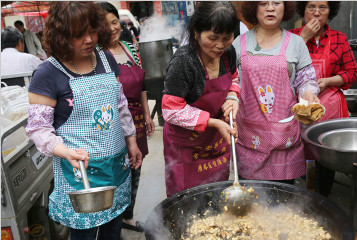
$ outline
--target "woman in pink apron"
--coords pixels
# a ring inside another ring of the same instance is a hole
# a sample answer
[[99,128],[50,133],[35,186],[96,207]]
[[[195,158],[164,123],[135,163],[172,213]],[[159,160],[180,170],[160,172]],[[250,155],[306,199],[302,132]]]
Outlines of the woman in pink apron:
[[241,87],[239,110],[237,119],[238,133],[237,151],[238,167],[240,176],[246,179],[273,180],[293,183],[295,179],[305,174],[304,148],[300,136],[300,123],[292,117],[291,107],[298,102],[298,97],[302,97],[310,102],[318,101],[317,95],[319,91],[315,75],[307,49],[301,38],[284,30],[280,26],[281,21],[290,19],[294,12],[294,2],[244,2],[242,8],[243,17],[250,23],[256,25],[254,29],[239,37],[232,43],[236,49]]
[[[123,86],[124,93],[128,101],[129,109],[135,124],[136,132],[136,140],[140,150],[142,152],[143,158],[148,154],[148,149],[147,136],[151,136],[155,130],[155,126],[153,121],[151,118],[147,100],[147,95],[143,85],[144,81],[145,71],[141,69],[137,53],[134,46],[128,42],[120,41],[121,30],[118,11],[113,5],[107,2],[99,2],[98,4],[107,12],[106,17],[112,31],[112,41],[109,49],[116,60],[121,71],[118,79]],[[143,224],[133,219],[133,213],[140,177],[141,168],[131,170],[132,178],[132,184],[131,203],[125,211],[123,215],[123,227],[129,229],[140,232],[143,232]]]
[[[319,99],[326,109],[326,113],[319,121],[337,118],[344,118],[349,116],[347,105],[343,92],[340,90],[346,90],[357,80],[357,65],[352,51],[348,42],[345,34],[329,28],[327,21],[333,19],[338,13],[340,2],[330,1],[311,1],[307,2],[297,2],[297,11],[304,19],[306,23],[302,28],[292,30],[292,32],[301,36],[304,40],[309,50],[312,59],[320,89]],[[316,161],[316,170],[318,171],[317,186],[317,191],[323,195],[328,196],[331,190],[335,172],[322,166]],[[314,159],[307,150],[306,159]]]
[[230,142],[230,134],[237,134],[225,121],[230,111],[236,116],[238,108],[239,85],[237,81],[235,52],[231,44],[233,40],[233,35],[237,20],[235,16],[235,10],[229,2],[201,2],[196,12],[191,16],[188,28],[190,43],[179,48],[170,62],[164,84],[164,94],[162,103],[163,115],[165,122],[163,135],[164,147],[166,190],[168,196],[198,185],[219,181],[227,181],[229,176]]

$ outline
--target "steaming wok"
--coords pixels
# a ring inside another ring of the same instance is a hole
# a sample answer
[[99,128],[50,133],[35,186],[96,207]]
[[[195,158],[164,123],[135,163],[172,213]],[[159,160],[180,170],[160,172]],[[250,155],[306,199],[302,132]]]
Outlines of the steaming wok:
[[[231,185],[232,181],[220,182],[203,185],[183,191],[172,196],[161,202],[150,214],[144,226],[146,239],[153,240],[180,239],[181,236],[190,225],[190,219],[191,215],[204,214],[208,208],[212,214],[219,214],[221,210],[219,201],[222,190]],[[324,229],[328,230],[334,240],[355,240],[355,234],[352,223],[347,215],[339,207],[323,196],[298,187],[286,184],[252,180],[242,180],[241,184],[247,187],[252,187],[259,196],[266,196],[264,201],[268,201],[271,206],[282,204],[286,204],[290,206],[294,204],[296,210],[307,214],[314,217]]]

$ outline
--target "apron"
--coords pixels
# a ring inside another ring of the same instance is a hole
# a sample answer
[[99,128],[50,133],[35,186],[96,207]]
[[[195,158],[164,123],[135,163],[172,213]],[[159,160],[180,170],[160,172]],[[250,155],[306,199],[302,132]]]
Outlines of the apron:
[[[348,109],[344,94],[338,87],[332,87],[330,86],[320,93],[318,96],[322,105],[325,106],[326,110],[325,114],[316,122],[319,122],[336,118],[340,118],[349,117]],[[315,70],[317,79],[331,77],[330,58],[330,44],[329,31],[327,31],[328,40],[326,45],[322,54],[316,53],[309,53],[312,60],[312,64]],[[300,35],[303,28],[302,28],[299,34]]]
[[241,41],[242,79],[240,103],[237,120],[238,131],[237,154],[239,174],[244,178],[248,179],[271,180],[282,180],[293,179],[304,175],[305,171],[305,165],[303,147],[300,136],[300,123],[294,119],[284,123],[278,121],[291,117],[292,115],[290,108],[298,102],[290,84],[285,52],[288,45],[291,34],[290,32],[286,32],[279,55],[273,56],[248,56],[246,52],[246,34],[242,35]]
[[[166,192],[168,197],[189,188],[208,183],[220,181],[227,181],[229,177],[229,170],[230,148],[228,144],[222,137],[217,129],[209,127],[203,132],[199,132],[187,129],[165,122],[163,132],[165,166]],[[204,90],[201,96],[191,106],[201,109],[210,113],[210,118],[220,118],[223,116],[221,108],[226,98],[232,83],[231,73],[227,57],[224,53],[223,57],[224,63],[227,73],[215,79],[209,79],[208,73],[204,65],[206,82]],[[198,49],[199,56],[202,60],[199,50]]]
[[[146,130],[146,123],[145,123],[143,107],[141,103],[141,93],[145,75],[145,71],[140,68],[135,62],[131,56],[127,52],[124,46],[121,45],[124,51],[130,60],[134,65],[130,67],[126,65],[118,65],[121,71],[119,75],[119,79],[123,86],[124,95],[125,95],[128,101],[128,107],[133,118],[134,123],[136,130],[136,138],[137,144],[144,158],[144,156],[148,154],[148,148]],[[124,43],[129,49],[129,46]]]
[[121,93],[117,79],[111,69],[103,51],[99,51],[100,58],[105,68],[106,73],[89,76],[83,76],[76,78],[70,75],[56,59],[51,56],[48,60],[63,73],[69,77],[69,82],[70,86],[73,91],[74,103],[72,113],[64,124],[56,130],[57,135],[62,137],[65,145],[71,149],[84,148],[89,154],[90,158],[87,172],[91,188],[105,186],[118,186],[115,190],[113,206],[109,209],[94,213],[76,213],[73,208],[67,192],[84,189],[80,170],[75,168],[65,159],[57,157],[53,157],[53,164],[55,187],[50,197],[49,206],[49,214],[53,220],[75,229],[87,229],[102,225],[110,221],[120,215],[130,203],[130,166],[118,109],[118,100]]

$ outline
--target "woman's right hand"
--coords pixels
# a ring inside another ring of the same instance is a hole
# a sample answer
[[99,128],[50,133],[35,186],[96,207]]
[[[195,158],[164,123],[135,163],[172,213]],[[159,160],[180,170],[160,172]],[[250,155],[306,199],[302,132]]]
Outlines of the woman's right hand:
[[76,168],[80,169],[79,162],[77,161],[81,160],[84,161],[85,167],[86,168],[88,167],[89,155],[89,153],[83,149],[80,148],[76,149],[71,149],[67,148],[64,144],[60,144],[56,146],[53,151],[56,156],[67,159],[74,168]]
[[[225,140],[226,140],[229,145],[231,145],[231,139],[230,135],[232,134],[236,139],[238,137],[238,133],[235,121],[233,124],[234,129],[231,128],[230,125],[223,121],[219,119],[210,118],[208,121],[208,125],[209,127],[213,127],[217,129],[223,138]],[[236,140],[237,142],[237,139]]]
[[316,19],[311,19],[305,26],[302,31],[300,35],[306,43],[307,42],[316,35],[316,34],[320,29],[321,27],[319,21]]

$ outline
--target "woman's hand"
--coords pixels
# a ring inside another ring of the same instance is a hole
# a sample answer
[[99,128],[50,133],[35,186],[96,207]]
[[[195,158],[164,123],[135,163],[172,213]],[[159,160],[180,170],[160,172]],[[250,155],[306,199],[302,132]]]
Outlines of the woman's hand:
[[236,123],[233,123],[234,127],[234,129],[231,128],[227,123],[223,121],[218,119],[210,118],[208,121],[208,125],[209,127],[213,127],[217,129],[223,138],[227,141],[229,145],[231,144],[231,140],[230,136],[231,134],[236,138],[238,137],[238,133],[236,125]]
[[319,86],[320,90],[320,92],[323,92],[326,88],[327,87],[329,86],[328,78],[319,78],[321,79],[317,79],[317,82]]
[[154,134],[155,130],[155,125],[150,115],[149,114],[145,114],[144,117],[146,125],[147,135],[148,136],[152,136]]
[[312,102],[319,103],[320,103],[320,101],[318,97],[313,94],[314,93],[310,91],[306,91],[300,96],[304,99],[307,100],[309,104],[314,103]]
[[60,144],[56,146],[53,151],[56,156],[67,159],[74,168],[76,168],[80,169],[79,162],[77,161],[82,160],[84,163],[86,169],[88,166],[88,162],[90,158],[89,157],[89,153],[83,149],[79,148],[74,150],[75,149],[71,149],[67,148],[64,144]]
[[135,136],[131,136],[125,138],[127,146],[129,153],[129,157],[130,157],[129,161],[131,166],[132,166],[132,169],[137,169],[141,166],[142,162],[142,154],[140,150],[137,145]]
[[320,29],[321,27],[319,21],[316,19],[311,19],[305,26],[302,31],[300,35],[303,39],[305,42],[305,43],[315,36]]
[[231,99],[227,99],[224,103],[221,108],[226,122],[229,122],[229,114],[232,110],[233,112],[233,121],[234,119],[235,121],[238,110],[239,105],[237,100]]

